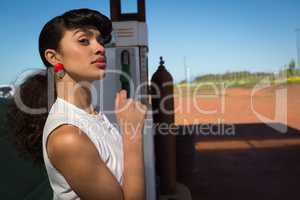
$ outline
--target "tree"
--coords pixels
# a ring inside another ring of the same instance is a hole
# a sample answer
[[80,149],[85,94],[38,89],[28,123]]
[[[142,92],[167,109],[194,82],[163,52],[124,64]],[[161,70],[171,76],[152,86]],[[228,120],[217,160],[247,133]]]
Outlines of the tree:
[[295,70],[296,66],[295,60],[293,59],[289,62],[288,69],[291,71]]

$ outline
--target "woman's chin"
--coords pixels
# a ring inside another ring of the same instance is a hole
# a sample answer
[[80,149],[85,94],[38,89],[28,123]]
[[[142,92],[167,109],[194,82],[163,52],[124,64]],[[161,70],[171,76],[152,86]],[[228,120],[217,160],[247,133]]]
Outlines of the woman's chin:
[[105,78],[106,74],[104,70],[99,73],[98,74],[96,78],[94,79],[98,80],[101,80]]

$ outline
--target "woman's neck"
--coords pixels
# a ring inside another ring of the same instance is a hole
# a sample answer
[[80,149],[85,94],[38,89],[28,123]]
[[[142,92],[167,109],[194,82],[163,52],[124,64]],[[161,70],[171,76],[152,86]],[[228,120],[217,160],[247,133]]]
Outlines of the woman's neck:
[[96,113],[91,103],[92,99],[91,92],[90,87],[91,89],[91,83],[89,82],[77,82],[71,79],[65,80],[67,79],[65,79],[61,81],[57,81],[56,85],[57,97],[61,98],[78,107],[84,110],[90,114],[96,114]]

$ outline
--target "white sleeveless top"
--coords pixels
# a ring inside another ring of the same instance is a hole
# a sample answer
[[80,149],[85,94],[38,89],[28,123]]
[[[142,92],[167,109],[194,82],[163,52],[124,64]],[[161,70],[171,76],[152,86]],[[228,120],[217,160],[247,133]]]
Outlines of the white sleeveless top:
[[44,161],[51,186],[53,190],[53,200],[80,200],[80,198],[72,189],[63,176],[51,163],[48,157],[46,149],[46,142],[49,135],[54,129],[63,124],[71,124],[81,129],[89,138],[94,144],[98,151],[100,157],[111,171],[120,185],[122,185],[123,179],[123,148],[122,137],[119,131],[109,121],[103,112],[99,111],[99,114],[95,115],[90,114],[78,107],[68,102],[58,96],[51,108],[43,130],[43,139],[42,144]]

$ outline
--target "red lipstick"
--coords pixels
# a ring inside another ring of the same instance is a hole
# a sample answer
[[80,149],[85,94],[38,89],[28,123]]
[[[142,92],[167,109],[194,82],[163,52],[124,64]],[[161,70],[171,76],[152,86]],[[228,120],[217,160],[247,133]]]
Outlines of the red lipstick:
[[101,57],[92,62],[92,64],[95,64],[98,68],[103,69],[107,68],[106,67],[106,61],[105,57]]

